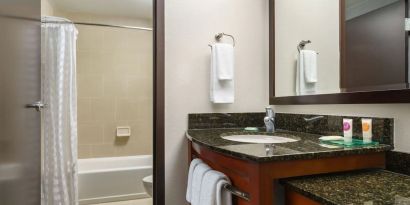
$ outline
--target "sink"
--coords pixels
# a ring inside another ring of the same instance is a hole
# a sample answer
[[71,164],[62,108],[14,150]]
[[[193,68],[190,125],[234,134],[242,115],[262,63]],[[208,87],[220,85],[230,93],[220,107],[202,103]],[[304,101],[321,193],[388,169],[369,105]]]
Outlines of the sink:
[[222,136],[223,139],[238,142],[250,143],[265,144],[275,144],[284,143],[295,142],[299,140],[285,137],[276,136],[264,135],[231,135],[229,136]]

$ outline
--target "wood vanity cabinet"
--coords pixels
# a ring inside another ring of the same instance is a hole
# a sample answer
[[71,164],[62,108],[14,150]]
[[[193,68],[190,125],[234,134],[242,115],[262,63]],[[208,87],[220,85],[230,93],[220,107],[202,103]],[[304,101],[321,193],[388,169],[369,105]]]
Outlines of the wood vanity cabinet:
[[[235,205],[270,205],[274,204],[275,198],[274,194],[275,190],[274,181],[279,179],[292,177],[335,172],[372,168],[385,168],[385,153],[381,152],[333,157],[329,157],[318,159],[308,159],[283,161],[259,162],[244,160],[213,151],[207,147],[188,140],[189,152],[189,161],[195,158],[200,158],[211,167],[216,170],[225,173],[231,180],[233,185],[242,191],[247,192],[250,196],[250,202],[237,197],[233,197]],[[291,199],[295,199],[289,201],[289,205],[307,205],[296,199],[290,194]]]
[[320,203],[315,201],[289,189],[284,189],[286,190],[285,195],[285,197],[286,205],[321,205]]

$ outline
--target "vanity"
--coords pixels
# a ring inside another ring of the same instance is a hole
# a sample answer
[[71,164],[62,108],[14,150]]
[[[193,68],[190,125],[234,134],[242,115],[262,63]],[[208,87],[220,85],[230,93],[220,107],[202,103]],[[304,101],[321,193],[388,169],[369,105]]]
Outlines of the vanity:
[[[347,104],[410,103],[409,41],[410,21],[404,26],[404,19],[408,17],[408,0],[365,1],[333,0],[302,1],[296,0],[270,0],[269,31],[269,105],[304,105]],[[330,146],[319,139],[323,136],[342,135],[343,117],[353,118],[353,136],[363,140],[362,132],[361,117],[344,116],[287,114],[277,113],[275,123],[276,131],[272,133],[264,133],[269,122],[264,123],[265,113],[222,113],[218,114],[189,114],[189,129],[186,133],[189,151],[188,159],[200,158],[212,168],[226,174],[232,180],[232,186],[229,191],[235,195],[235,205],[269,205],[276,204],[276,199],[280,197],[276,191],[280,188],[278,181],[295,177],[308,177],[297,181],[288,181],[286,195],[288,204],[318,204],[306,196],[318,196],[311,190],[301,188],[311,175],[326,174],[372,169],[384,169],[386,165],[386,153],[397,155],[393,150],[393,119],[383,118],[373,118],[373,138],[378,144],[351,147],[341,146]],[[397,179],[396,175],[381,173],[385,179]],[[245,131],[244,127],[258,127],[259,131]],[[268,140],[279,141],[284,140],[283,143],[269,143]],[[295,190],[308,194],[302,197]],[[311,182],[317,186],[321,183],[320,178],[317,183]],[[338,113],[338,109],[331,112]]]
[[[277,130],[273,133],[264,133],[263,122],[264,113],[235,114],[189,114],[189,129],[186,133],[189,151],[189,160],[200,158],[212,168],[224,173],[231,179],[233,187],[233,194],[237,195],[234,204],[243,205],[251,205],[274,204],[276,196],[277,180],[285,178],[318,174],[357,170],[372,168],[385,168],[385,152],[392,149],[391,145],[381,143],[377,145],[345,148],[323,144],[318,138],[324,135],[307,133],[307,132],[320,133],[339,133],[331,131],[337,129],[341,116],[322,116],[321,120],[312,123],[303,120],[307,117],[311,118],[313,116],[285,114],[277,114]],[[240,142],[228,140],[230,136],[245,136],[243,135],[258,136],[262,135],[283,137],[292,141],[288,142],[271,144],[253,142],[253,143]],[[388,133],[392,131],[390,119],[375,119],[375,133]],[[259,127],[260,132],[243,130],[246,126]],[[379,141],[388,142],[391,136],[380,135]]]

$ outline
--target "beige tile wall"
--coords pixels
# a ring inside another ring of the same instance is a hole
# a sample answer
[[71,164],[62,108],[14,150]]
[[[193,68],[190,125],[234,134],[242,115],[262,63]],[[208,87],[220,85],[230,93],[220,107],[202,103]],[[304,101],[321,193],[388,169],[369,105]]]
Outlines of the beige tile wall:
[[[115,28],[76,25],[79,32],[77,46],[78,114],[78,130],[79,158],[107,157],[152,154],[152,108],[153,101],[152,96],[153,89],[152,84],[153,73],[152,56],[152,32],[136,30]],[[61,13],[57,15],[74,20],[90,21],[95,20],[103,24],[104,17],[96,17],[87,15]],[[122,139],[116,138],[115,132],[117,126],[130,126],[132,130],[131,137]],[[109,18],[111,23],[129,24],[132,20],[124,21]],[[147,23],[141,26],[150,25]]]

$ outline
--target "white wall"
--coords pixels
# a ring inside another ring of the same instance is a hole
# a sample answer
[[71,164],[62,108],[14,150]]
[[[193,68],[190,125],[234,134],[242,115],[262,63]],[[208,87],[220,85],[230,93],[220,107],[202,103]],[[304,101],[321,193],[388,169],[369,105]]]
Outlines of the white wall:
[[[232,112],[247,112],[262,111],[268,103],[268,0],[208,0],[204,1],[192,0],[166,0],[165,19],[166,84],[166,130],[165,142],[166,166],[166,205],[185,205],[185,192],[187,173],[187,146],[184,134],[187,128],[187,113]],[[208,44],[214,42],[214,35],[219,32],[225,32],[235,36],[237,43],[235,48],[236,66],[236,102],[231,105],[223,105],[215,106],[209,102],[209,74],[210,52]]]
[[276,74],[276,96],[292,96],[297,94],[295,92],[296,88],[295,84],[296,76],[296,60],[298,53],[297,46],[301,40],[310,40],[313,42],[307,45],[306,49],[318,51],[318,74],[317,93],[323,94],[326,93],[336,93],[340,92],[339,83],[339,64],[340,60],[339,43],[339,0],[310,0],[306,1],[296,0],[275,0],[275,54],[276,60],[275,64]]
[[395,119],[395,139],[394,137],[395,145],[395,150],[410,153],[410,133],[409,129],[410,125],[410,104],[386,104],[384,105],[315,105],[293,106],[275,106],[276,112],[292,113],[315,114],[345,115],[356,116],[382,117],[393,118]]

